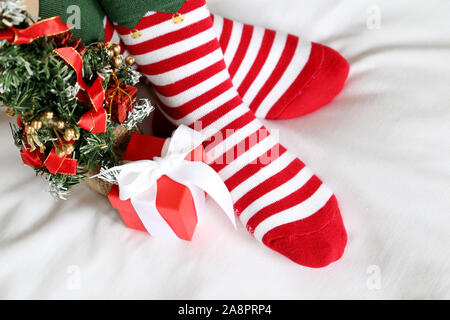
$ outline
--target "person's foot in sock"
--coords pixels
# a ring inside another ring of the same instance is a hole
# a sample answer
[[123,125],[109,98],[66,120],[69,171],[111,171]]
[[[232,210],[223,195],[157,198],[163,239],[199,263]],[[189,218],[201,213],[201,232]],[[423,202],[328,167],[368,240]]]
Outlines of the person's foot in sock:
[[289,119],[310,113],[327,104],[335,98],[343,88],[349,73],[349,64],[339,53],[332,49],[317,43],[313,43],[293,35],[237,22],[217,15],[213,15],[214,25],[232,80],[242,98],[249,106],[257,118],[274,119]]
[[284,255],[299,264],[311,267],[323,267],[337,260],[342,256],[347,240],[347,236],[335,196],[299,159],[292,155],[271,136],[240,97],[233,85],[204,0],[186,0],[182,6],[165,10],[176,14],[150,11],[155,9],[144,7],[148,2],[134,1],[100,0],[111,20],[121,25],[116,27],[123,42],[153,86],[165,112],[177,124],[184,124],[197,129],[199,123],[203,131],[213,138],[205,144],[208,162],[222,177],[231,193],[236,211],[247,230],[268,247]]

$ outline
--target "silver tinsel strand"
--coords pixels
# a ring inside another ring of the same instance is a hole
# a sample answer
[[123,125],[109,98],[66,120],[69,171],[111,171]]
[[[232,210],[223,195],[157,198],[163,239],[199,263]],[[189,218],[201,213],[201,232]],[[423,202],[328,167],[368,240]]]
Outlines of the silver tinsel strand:
[[25,21],[30,17],[26,12],[26,8],[23,4],[23,1],[17,0],[5,0],[7,1],[2,0],[0,3],[0,16],[4,18],[2,18],[1,23],[9,27],[16,26],[14,25],[19,25]]
[[61,184],[53,182],[54,181],[49,181],[49,187],[48,192],[56,199],[63,200],[67,200],[68,196],[70,195],[70,191]]
[[71,101],[75,100],[80,89],[80,87],[78,83],[74,83],[76,84],[72,86],[68,86],[66,89],[67,98]]
[[142,74],[135,69],[133,68],[134,69],[129,69],[130,76],[131,80],[131,85],[134,86],[140,82],[140,77],[141,79]]
[[111,169],[107,169],[102,167],[100,170],[100,172],[98,175],[91,177],[93,178],[97,178],[107,182],[114,185],[118,184],[117,176],[118,177],[120,173],[120,170],[118,169],[113,168]]
[[122,124],[129,130],[132,130],[135,126],[144,120],[154,109],[154,107],[153,107],[148,99],[140,99],[136,104],[128,115],[128,119]]

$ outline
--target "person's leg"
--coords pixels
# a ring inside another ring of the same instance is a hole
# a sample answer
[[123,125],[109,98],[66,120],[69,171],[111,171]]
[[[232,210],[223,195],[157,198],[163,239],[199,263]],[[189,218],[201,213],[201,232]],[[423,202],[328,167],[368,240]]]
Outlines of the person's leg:
[[[243,101],[232,84],[217,37],[214,31],[211,17],[204,0],[187,0],[176,15],[150,11],[134,26],[128,28],[117,26],[118,31],[127,49],[135,58],[141,70],[153,85],[164,112],[177,124],[183,124],[202,131],[212,138],[204,144],[207,151],[207,161],[222,177],[231,193],[236,211],[247,230],[268,247],[305,266],[320,267],[328,265],[342,256],[347,240],[346,233],[335,196],[300,160],[291,154],[273,138]],[[131,1],[100,0],[112,21],[119,21],[134,7]]]

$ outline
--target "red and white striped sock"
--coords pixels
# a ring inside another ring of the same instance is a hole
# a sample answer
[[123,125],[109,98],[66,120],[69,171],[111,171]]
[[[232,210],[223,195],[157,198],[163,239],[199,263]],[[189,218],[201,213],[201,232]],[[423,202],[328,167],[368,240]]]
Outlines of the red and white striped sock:
[[[342,257],[347,240],[346,233],[335,196],[300,160],[291,154],[273,138],[243,101],[235,89],[229,75],[220,46],[213,28],[212,21],[204,0],[187,0],[179,12],[184,18],[183,23],[175,23],[172,14],[151,12],[147,13],[133,30],[116,26],[127,49],[135,58],[141,70],[153,85],[164,112],[175,124],[184,124],[202,131],[213,139],[205,143],[208,162],[224,180],[232,196],[236,212],[248,231],[268,247],[303,265],[311,267],[323,267]],[[136,30],[141,35],[136,39]]]
[[[310,113],[327,104],[336,97],[343,88],[349,72],[349,64],[339,53],[332,49],[317,43],[312,43],[293,35],[241,23],[216,15],[212,15],[215,30],[219,40],[233,82],[243,100],[255,114],[257,118],[274,119],[289,119]],[[119,35],[114,31],[113,26],[109,23],[106,28],[106,41],[119,42]]]
[[297,117],[314,111],[330,102],[343,88],[349,73],[349,64],[339,53],[330,48],[293,35],[237,22],[217,15],[213,15],[214,26],[219,39],[232,80],[242,98],[258,118],[275,119],[285,119]]

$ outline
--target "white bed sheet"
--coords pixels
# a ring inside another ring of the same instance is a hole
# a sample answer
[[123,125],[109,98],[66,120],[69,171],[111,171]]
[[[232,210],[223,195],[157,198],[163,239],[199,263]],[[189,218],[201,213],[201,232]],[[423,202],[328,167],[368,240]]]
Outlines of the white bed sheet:
[[256,242],[241,226],[236,233],[212,201],[208,201],[207,209],[192,243],[154,239],[143,233],[125,229],[116,211],[111,208],[107,200],[84,187],[78,188],[68,202],[55,202],[46,191],[46,186],[30,169],[23,166],[10,136],[7,116],[0,115],[0,180],[0,298],[64,298],[236,299],[415,298],[450,298],[450,36],[450,1],[326,0],[209,0],[209,6],[214,12],[246,22],[288,31],[331,46],[340,51],[351,63],[351,76],[343,93],[329,106],[303,118],[282,122],[265,122],[269,128],[280,128],[280,141],[298,155],[335,190],[350,237],[344,258],[327,268],[316,270],[300,267]]

